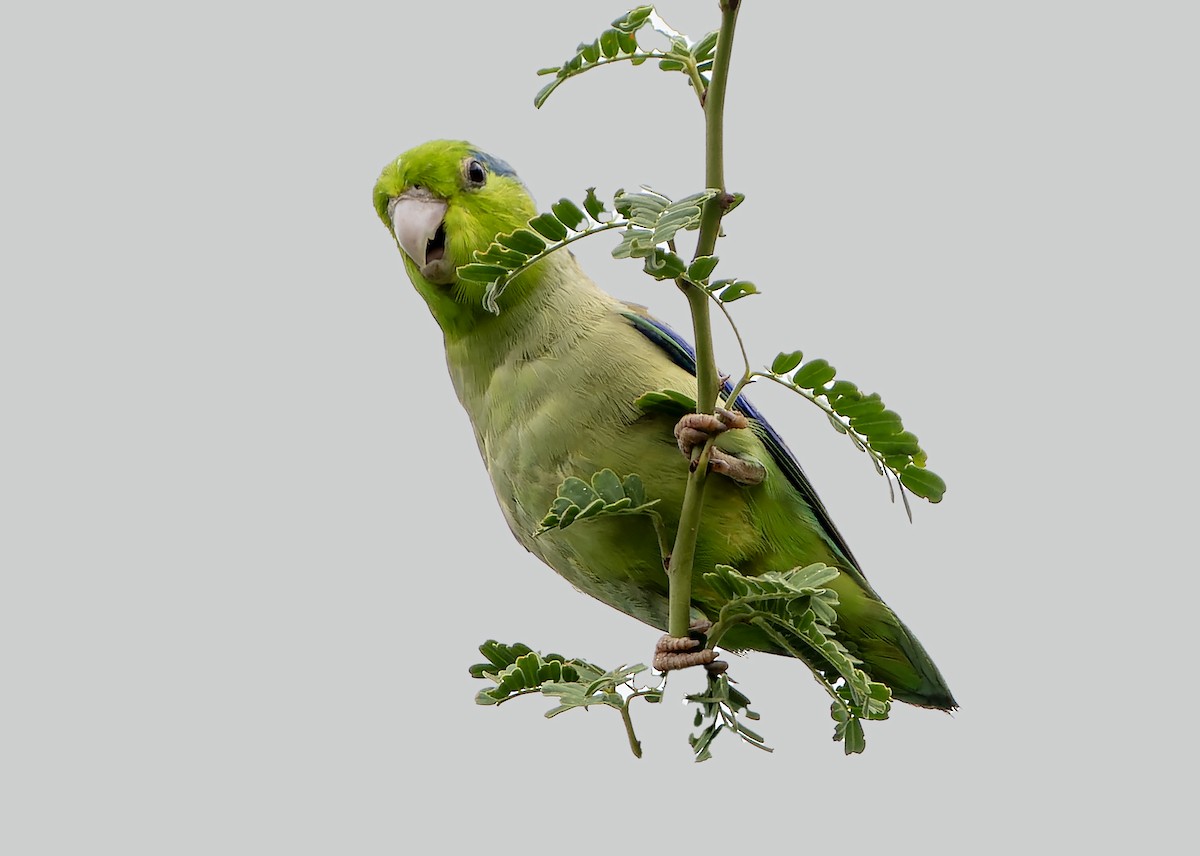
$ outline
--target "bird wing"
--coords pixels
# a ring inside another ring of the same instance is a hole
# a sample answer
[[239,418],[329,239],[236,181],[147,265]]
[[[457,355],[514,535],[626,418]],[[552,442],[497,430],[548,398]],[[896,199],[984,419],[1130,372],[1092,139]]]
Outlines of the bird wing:
[[[775,463],[813,511],[816,518],[830,540],[855,567],[860,567],[798,461],[779,435],[757,408],[744,396],[740,396],[735,407],[751,420],[751,429],[763,442]],[[690,343],[670,327],[646,313],[644,308],[635,304],[625,304],[629,308],[621,313],[635,329],[660,348],[674,363],[695,376],[696,372],[696,355]],[[733,390],[727,381],[722,388],[723,395],[727,395]]]

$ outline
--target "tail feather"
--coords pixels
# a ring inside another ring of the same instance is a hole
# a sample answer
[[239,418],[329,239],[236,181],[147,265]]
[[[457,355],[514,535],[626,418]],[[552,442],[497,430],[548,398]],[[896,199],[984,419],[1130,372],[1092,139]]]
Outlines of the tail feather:
[[851,635],[848,646],[863,662],[862,668],[873,678],[887,684],[892,690],[894,698],[916,706],[953,711],[958,705],[939,670],[918,640],[899,619],[885,606],[891,620],[886,623],[876,623]]

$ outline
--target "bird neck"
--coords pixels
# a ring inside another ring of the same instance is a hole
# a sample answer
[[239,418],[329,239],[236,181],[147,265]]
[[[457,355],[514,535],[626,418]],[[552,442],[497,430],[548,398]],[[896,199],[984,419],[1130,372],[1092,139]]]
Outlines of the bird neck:
[[568,355],[576,342],[585,337],[615,309],[617,301],[602,291],[582,271],[571,253],[559,252],[544,259],[528,274],[533,278],[523,286],[518,300],[503,302],[501,312],[481,319],[468,330],[456,333],[445,331],[447,361],[459,398],[469,412],[477,402],[493,393],[497,373],[514,371],[535,361],[552,360]]

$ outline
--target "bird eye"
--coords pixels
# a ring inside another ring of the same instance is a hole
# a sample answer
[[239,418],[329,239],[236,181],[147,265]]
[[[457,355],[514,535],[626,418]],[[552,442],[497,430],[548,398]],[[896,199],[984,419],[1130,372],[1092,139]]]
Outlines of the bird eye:
[[475,187],[482,187],[485,183],[487,178],[487,174],[483,165],[478,160],[472,159],[466,162],[465,173],[468,186]]

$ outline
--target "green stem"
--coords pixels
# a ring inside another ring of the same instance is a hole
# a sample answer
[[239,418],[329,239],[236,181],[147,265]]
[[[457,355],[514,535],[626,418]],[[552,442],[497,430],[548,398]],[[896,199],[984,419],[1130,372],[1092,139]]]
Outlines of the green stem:
[[661,514],[653,511],[646,512],[650,517],[653,523],[658,541],[662,559],[665,567],[669,567],[672,545],[668,531]]
[[[720,0],[721,21],[710,84],[704,96],[706,169],[706,187],[721,190],[720,194],[706,202],[702,214],[695,256],[712,255],[720,229],[721,219],[728,205],[725,190],[723,156],[723,124],[725,99],[735,26],[740,0]],[[710,440],[692,461],[681,510],[680,520],[668,569],[669,583],[668,634],[678,637],[686,636],[689,631],[693,567],[703,505],[704,489],[707,476]],[[703,413],[713,413],[720,388],[714,355],[708,295],[699,287],[681,280],[679,284],[688,299],[693,322],[697,361],[697,411]]]
[[725,408],[730,410],[734,408],[739,397],[744,388],[752,381],[752,374],[745,374],[732,388],[730,393],[725,402]]
[[707,91],[704,82],[699,72],[696,62],[692,61],[687,66],[686,70],[702,109],[704,105]]
[[695,256],[712,255],[720,229],[720,220],[729,202],[722,198],[725,190],[723,152],[724,107],[735,26],[740,0],[721,0],[722,19],[714,61],[712,78],[705,97],[706,143],[706,187],[722,190],[722,194],[707,201],[703,212]]
[[620,709],[630,747],[632,752],[636,758],[641,758],[643,753],[640,742],[637,738],[634,731],[629,709],[629,703],[632,699],[632,696]]
[[[719,300],[716,295],[710,293],[709,298],[723,314],[737,341],[743,362],[744,372],[742,380],[738,384],[737,390],[752,380],[754,373],[750,365],[744,341],[736,324],[726,304]],[[733,402],[736,398],[736,393],[730,397],[726,406],[731,407]]]
[[703,490],[707,474],[708,450],[706,446],[696,461],[696,468],[690,473],[681,510],[680,521],[668,569],[669,585],[669,606],[668,633],[675,637],[687,637],[690,625],[691,581],[703,502]]

